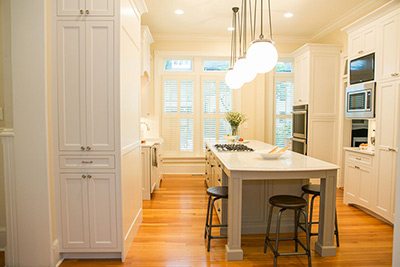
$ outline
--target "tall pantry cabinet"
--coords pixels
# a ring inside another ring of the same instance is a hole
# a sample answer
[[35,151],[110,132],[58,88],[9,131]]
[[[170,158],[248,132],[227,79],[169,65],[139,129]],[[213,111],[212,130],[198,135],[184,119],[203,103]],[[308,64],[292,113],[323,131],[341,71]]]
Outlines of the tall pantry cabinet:
[[[53,111],[53,124],[55,144],[54,160],[56,181],[56,202],[58,214],[59,251],[62,257],[98,257],[100,251],[103,256],[124,258],[130,243],[141,220],[141,193],[140,178],[134,173],[140,173],[140,165],[137,160],[140,156],[139,124],[140,106],[135,104],[140,102],[140,22],[141,14],[147,10],[144,2],[137,0],[54,0],[53,17],[53,57],[54,70]],[[129,107],[125,106],[128,102],[132,103]]]

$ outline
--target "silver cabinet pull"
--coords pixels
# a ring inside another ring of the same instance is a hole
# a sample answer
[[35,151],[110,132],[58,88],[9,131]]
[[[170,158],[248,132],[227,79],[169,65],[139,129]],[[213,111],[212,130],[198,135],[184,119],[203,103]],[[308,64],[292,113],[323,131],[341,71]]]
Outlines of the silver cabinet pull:
[[365,51],[361,50],[357,52],[359,53],[357,54],[360,54],[365,53],[363,52]]
[[86,175],[82,175],[82,177],[84,180],[87,176]]
[[90,151],[91,149],[90,145],[89,147],[88,145],[86,148],[86,151]]
[[85,151],[85,147],[83,146],[82,146],[79,148],[83,151]]
[[85,164],[91,164],[94,162],[92,161],[88,161],[82,160],[82,162],[80,163]]
[[93,177],[91,175],[87,175],[87,178],[91,179]]
[[86,14],[89,15],[89,10],[86,10]]
[[399,73],[392,73],[391,75],[392,77],[396,77],[399,76]]
[[84,10],[82,8],[80,11],[81,16],[82,15],[84,14]]
[[360,169],[360,167],[359,166],[355,166],[356,169]]

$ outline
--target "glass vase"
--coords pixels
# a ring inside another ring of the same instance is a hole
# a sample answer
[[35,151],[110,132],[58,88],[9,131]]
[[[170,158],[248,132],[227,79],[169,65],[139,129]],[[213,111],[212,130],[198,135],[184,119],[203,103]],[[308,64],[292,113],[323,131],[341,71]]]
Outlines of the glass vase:
[[237,136],[238,134],[238,126],[236,125],[231,125],[232,135],[233,136]]

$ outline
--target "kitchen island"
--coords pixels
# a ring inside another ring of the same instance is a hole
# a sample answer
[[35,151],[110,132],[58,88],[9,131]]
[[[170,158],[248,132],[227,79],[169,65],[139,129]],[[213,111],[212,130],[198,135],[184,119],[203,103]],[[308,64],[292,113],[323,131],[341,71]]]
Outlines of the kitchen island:
[[[213,161],[212,166],[218,166],[221,170],[221,184],[229,186],[229,195],[227,203],[222,204],[222,221],[228,223],[227,235],[226,256],[227,260],[243,260],[243,251],[241,247],[241,239],[242,229],[249,229],[249,224],[246,228],[242,227],[242,217],[243,213],[249,214],[249,209],[253,215],[259,213],[260,217],[264,218],[268,208],[268,197],[277,194],[294,194],[299,195],[301,191],[301,186],[311,178],[317,178],[321,180],[320,218],[318,239],[315,246],[316,252],[322,256],[334,256],[336,252],[336,246],[334,242],[334,220],[336,201],[336,183],[338,167],[336,165],[296,153],[287,150],[280,159],[270,160],[263,159],[256,151],[272,149],[271,145],[258,141],[251,141],[245,145],[255,150],[254,152],[220,152],[214,147],[215,143],[207,143],[207,162]],[[251,190],[257,190],[260,186],[252,187],[247,185],[246,196],[243,195],[243,186],[251,182],[265,183],[261,200],[264,205],[257,205],[250,203],[255,196],[261,196],[254,191],[253,195]]]

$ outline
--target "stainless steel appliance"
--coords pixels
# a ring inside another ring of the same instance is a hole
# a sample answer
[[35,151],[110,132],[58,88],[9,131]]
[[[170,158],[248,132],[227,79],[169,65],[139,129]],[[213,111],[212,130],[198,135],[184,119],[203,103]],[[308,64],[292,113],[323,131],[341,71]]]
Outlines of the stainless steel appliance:
[[359,120],[355,119],[357,120],[352,120],[352,142],[351,146],[354,147],[358,147],[361,145],[359,144],[368,143],[368,120]]
[[292,128],[293,132],[292,145],[292,151],[306,155],[307,153],[307,141],[308,119],[308,105],[295,105],[297,106],[293,106],[292,119]]
[[375,82],[366,83],[349,86],[346,90],[346,107],[345,109],[347,118],[375,118]]

